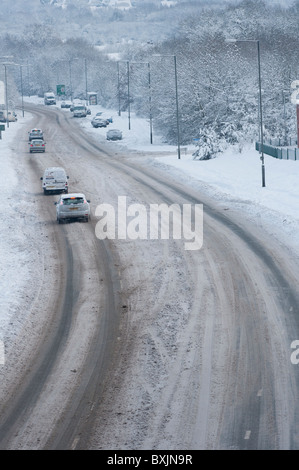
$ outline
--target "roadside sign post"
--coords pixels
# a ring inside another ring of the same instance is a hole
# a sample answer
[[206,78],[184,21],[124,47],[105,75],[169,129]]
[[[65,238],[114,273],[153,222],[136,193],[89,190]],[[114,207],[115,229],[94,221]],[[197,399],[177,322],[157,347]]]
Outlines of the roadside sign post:
[[2,131],[5,131],[5,125],[4,124],[0,124],[0,141],[2,138]]
[[57,93],[55,93],[59,96],[65,95],[65,85],[57,85],[56,88]]

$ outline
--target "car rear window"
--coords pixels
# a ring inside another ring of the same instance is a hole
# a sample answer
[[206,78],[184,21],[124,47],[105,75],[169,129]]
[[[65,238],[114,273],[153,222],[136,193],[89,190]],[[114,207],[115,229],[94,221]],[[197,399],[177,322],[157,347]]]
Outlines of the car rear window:
[[64,172],[63,171],[59,172],[60,171],[54,171],[56,172],[47,173],[45,174],[44,179],[49,180],[57,179],[61,180],[65,180],[66,178],[66,176]]
[[63,198],[63,204],[66,205],[79,204],[83,204],[84,202],[84,198],[80,197],[73,197],[71,198]]

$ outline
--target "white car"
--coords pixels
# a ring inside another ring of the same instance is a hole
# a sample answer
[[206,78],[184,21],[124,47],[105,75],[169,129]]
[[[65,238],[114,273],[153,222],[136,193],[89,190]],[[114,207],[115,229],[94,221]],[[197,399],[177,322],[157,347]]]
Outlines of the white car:
[[88,222],[90,217],[90,201],[86,199],[85,195],[82,193],[73,193],[61,195],[58,201],[54,203],[56,206],[56,214],[57,222],[60,223],[63,221],[74,219],[80,219]]
[[49,167],[45,169],[43,177],[39,178],[42,180],[42,188],[45,194],[54,193],[59,192],[68,193],[68,183],[69,175],[68,177],[63,167]]
[[73,112],[73,117],[86,117],[87,113],[87,109],[86,109],[85,105],[74,105]]

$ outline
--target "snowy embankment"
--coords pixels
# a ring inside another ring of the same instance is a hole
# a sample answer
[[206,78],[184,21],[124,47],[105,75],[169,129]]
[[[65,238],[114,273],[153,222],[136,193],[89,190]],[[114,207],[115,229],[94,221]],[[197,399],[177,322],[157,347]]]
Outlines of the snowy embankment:
[[18,334],[26,317],[26,307],[34,295],[34,288],[36,280],[41,275],[39,258],[42,239],[42,233],[41,222],[35,217],[35,198],[29,198],[30,188],[20,187],[19,182],[20,165],[19,159],[21,158],[16,149],[16,142],[17,134],[22,126],[27,129],[31,117],[27,112],[23,118],[19,113],[17,122],[10,123],[9,127],[3,132],[0,142],[0,180],[2,200],[2,220],[0,226],[0,255],[1,259],[0,270],[0,289],[1,293],[0,302],[0,338],[1,344],[7,345],[11,337]]
[[[154,143],[150,145],[148,120],[140,119],[131,113],[131,127],[129,131],[127,112],[118,117],[117,111],[105,110],[99,105],[91,107],[92,114],[84,119],[78,119],[78,124],[88,133],[102,141],[105,139],[107,129],[94,129],[90,122],[95,113],[102,110],[104,115],[113,117],[113,123],[108,127],[123,130],[123,140],[110,145],[119,145],[120,149],[125,149],[142,151],[145,156],[144,160],[146,164],[157,166],[170,176],[179,179],[183,184],[199,189],[226,208],[241,210],[244,216],[265,229],[265,237],[274,236],[280,239],[294,251],[294,256],[298,256],[299,250],[298,230],[299,226],[298,202],[299,198],[299,161],[277,160],[269,156],[265,155],[266,187],[262,187],[260,155],[254,150],[254,144],[248,145],[241,153],[233,148],[227,150],[217,158],[206,161],[193,161],[194,145],[183,149],[179,160],[176,147],[164,145],[154,131]],[[30,296],[30,286],[34,286],[34,279],[39,276],[38,267],[39,246],[42,242],[42,228],[34,216],[34,200],[29,201],[25,188],[18,187],[18,157],[14,148],[15,137],[21,126],[28,126],[31,116],[26,112],[24,118],[19,111],[17,123],[11,123],[2,136],[0,143],[0,175],[4,216],[0,228],[1,241],[0,245],[1,265],[0,287],[1,291],[0,310],[0,340],[3,345],[21,326],[25,316],[26,297]],[[43,100],[33,96],[28,102],[43,105]],[[71,113],[67,108],[62,112]],[[56,106],[60,108],[59,101]],[[29,226],[28,220],[32,222]]]

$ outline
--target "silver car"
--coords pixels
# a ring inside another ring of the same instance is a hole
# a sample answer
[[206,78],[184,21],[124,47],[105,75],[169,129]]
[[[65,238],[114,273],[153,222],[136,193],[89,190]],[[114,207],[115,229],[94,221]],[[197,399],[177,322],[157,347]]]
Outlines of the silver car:
[[45,152],[45,141],[42,139],[34,139],[29,142],[30,147],[29,148],[30,153],[35,152]]
[[106,134],[106,139],[109,140],[122,140],[122,132],[120,130],[116,129],[110,129]]
[[57,222],[60,223],[66,220],[77,219],[81,219],[88,222],[90,217],[90,201],[86,199],[85,195],[82,193],[71,193],[62,195],[61,195],[58,201],[54,203],[56,206],[56,214]]

